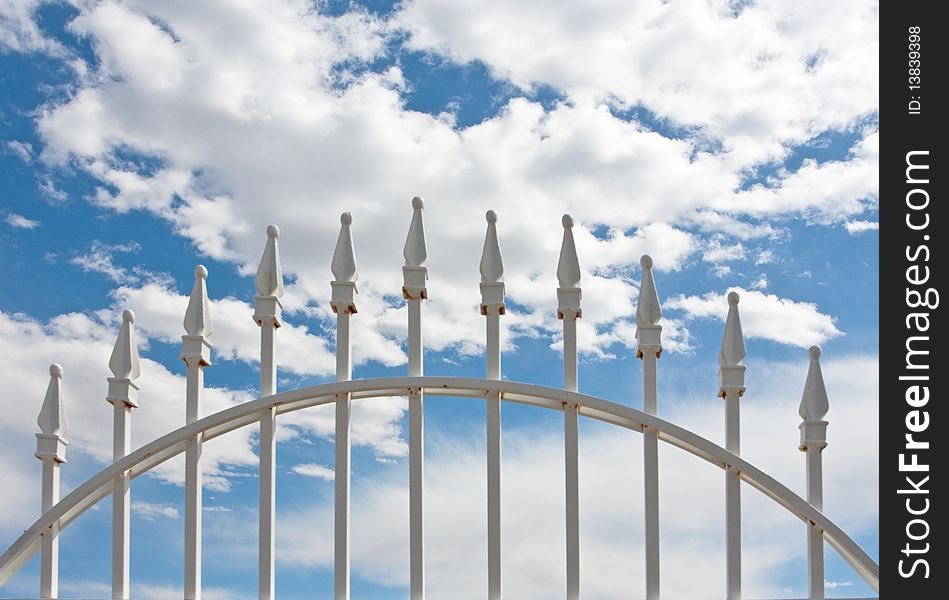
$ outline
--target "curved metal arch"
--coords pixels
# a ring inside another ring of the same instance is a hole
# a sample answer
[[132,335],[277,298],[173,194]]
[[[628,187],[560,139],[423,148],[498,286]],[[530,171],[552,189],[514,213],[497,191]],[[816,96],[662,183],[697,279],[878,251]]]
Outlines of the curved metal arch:
[[472,378],[426,376],[369,379],[330,383],[293,390],[238,405],[211,415],[150,442],[96,474],[64,498],[31,526],[0,558],[0,585],[5,584],[38,550],[44,533],[57,521],[61,530],[85,511],[111,492],[113,479],[126,470],[133,479],[184,451],[187,440],[200,433],[208,440],[258,421],[259,411],[272,407],[280,414],[335,402],[337,394],[350,394],[353,399],[405,395],[411,389],[422,389],[426,394],[449,396],[479,397],[499,392],[504,400],[555,409],[576,406],[581,415],[636,431],[655,429],[660,439],[722,468],[734,468],[743,480],[809,524],[820,529],[824,537],[873,589],[879,593],[879,565],[830,519],[788,488],[750,463],[697,434],[659,418],[629,407],[584,394],[530,384]]

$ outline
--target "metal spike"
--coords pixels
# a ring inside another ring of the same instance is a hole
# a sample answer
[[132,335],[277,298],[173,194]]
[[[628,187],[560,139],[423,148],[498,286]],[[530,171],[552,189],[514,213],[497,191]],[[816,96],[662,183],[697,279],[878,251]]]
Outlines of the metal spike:
[[487,228],[480,266],[481,279],[483,283],[495,283],[503,281],[503,264],[499,246],[496,226],[497,218],[495,211],[489,210],[486,214]]
[[134,325],[135,316],[133,311],[126,309],[123,313],[123,322],[109,362],[109,366],[115,378],[134,380],[140,376],[139,356]]
[[62,385],[63,368],[58,364],[54,363],[49,366],[50,379],[45,397],[37,422],[42,434],[64,436],[68,431],[68,423],[63,396]]
[[637,304],[636,317],[636,322],[638,326],[658,324],[661,317],[661,310],[657,292],[652,272],[653,262],[649,255],[644,255],[640,260],[643,271],[643,275]]
[[427,253],[422,215],[424,205],[424,200],[420,197],[415,197],[412,199],[413,215],[404,248],[405,267],[426,267]]
[[279,228],[275,225],[269,225],[267,229],[268,239],[255,277],[254,282],[260,296],[283,297],[284,287],[278,247]]
[[821,347],[814,345],[809,350],[810,362],[801,403],[799,409],[799,414],[805,421],[821,421],[829,409],[828,399],[820,365]]
[[335,251],[333,256],[331,268],[333,274],[337,282],[355,282],[358,276],[351,229],[352,219],[351,213],[345,212],[340,216],[341,227]]
[[557,272],[560,288],[574,288],[579,287],[581,274],[572,228],[574,224],[572,216],[566,213],[562,218],[562,223],[564,230],[560,255]]
[[720,351],[719,362],[722,367],[740,365],[746,354],[738,308],[740,297],[737,292],[731,291],[727,297],[729,307],[726,319],[725,329]]
[[209,337],[213,332],[209,309],[209,302],[207,293],[206,282],[208,271],[204,265],[198,265],[194,272],[195,278],[183,324],[187,335]]

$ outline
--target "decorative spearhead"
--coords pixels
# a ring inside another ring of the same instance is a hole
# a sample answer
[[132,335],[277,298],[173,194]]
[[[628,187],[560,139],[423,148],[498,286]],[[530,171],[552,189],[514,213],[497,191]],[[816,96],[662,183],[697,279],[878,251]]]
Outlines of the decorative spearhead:
[[62,387],[63,368],[59,365],[54,363],[49,366],[50,380],[43,404],[37,420],[38,425],[42,434],[64,436],[68,431],[68,421],[65,408]]
[[115,378],[119,379],[136,380],[141,374],[134,322],[135,316],[132,310],[125,309],[122,314],[123,322],[109,362],[109,366]]
[[480,270],[482,283],[498,283],[503,281],[503,264],[498,239],[496,226],[497,218],[495,211],[489,209],[486,213],[487,228],[480,265]]
[[351,229],[352,219],[351,213],[345,212],[340,216],[341,227],[336,247],[332,261],[331,270],[337,282],[355,282],[358,276]]
[[424,203],[421,197],[412,198],[413,215],[404,248],[405,266],[410,267],[426,267],[427,253],[422,215],[422,211],[424,207]]
[[210,316],[206,282],[208,271],[204,265],[198,265],[194,272],[195,278],[184,320],[184,329],[188,335],[207,337],[213,333]]
[[799,409],[799,414],[804,421],[821,421],[829,409],[828,399],[820,365],[821,347],[814,345],[809,350],[810,362],[801,403]]
[[269,225],[267,229],[268,239],[255,277],[254,282],[260,296],[282,297],[284,290],[283,280],[278,247],[279,228],[275,225]]
[[720,352],[719,361],[721,367],[731,367],[740,365],[746,354],[738,308],[740,297],[737,292],[731,291],[727,297],[729,306],[725,325],[725,329]]
[[643,271],[643,275],[637,304],[636,317],[637,326],[652,325],[657,325],[661,317],[661,312],[659,300],[652,272],[653,262],[652,258],[648,254],[641,257],[641,264]]
[[560,288],[575,288],[579,287],[581,274],[572,228],[574,224],[572,216],[566,213],[562,218],[562,223],[564,231],[557,273]]

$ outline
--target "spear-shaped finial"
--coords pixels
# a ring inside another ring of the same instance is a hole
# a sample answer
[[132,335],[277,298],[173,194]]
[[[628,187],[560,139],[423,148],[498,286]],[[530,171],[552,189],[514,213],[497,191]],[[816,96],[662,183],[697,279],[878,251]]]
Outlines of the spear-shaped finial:
[[737,292],[731,291],[727,297],[729,306],[725,325],[725,329],[720,352],[719,361],[721,367],[739,366],[746,355],[738,307],[740,297]]
[[135,316],[133,310],[125,309],[122,314],[123,322],[109,362],[109,367],[116,379],[136,380],[141,374],[134,322]]
[[481,279],[483,283],[497,283],[503,281],[503,264],[498,239],[496,226],[497,216],[494,210],[488,210],[485,215],[487,223],[487,228],[480,266]]
[[[358,276],[351,229],[352,219],[352,215],[348,212],[343,212],[340,217],[341,227],[331,266],[332,272],[337,282],[355,282]],[[406,247],[408,250],[408,241]]]
[[284,290],[283,280],[278,246],[279,228],[275,225],[268,225],[267,232],[268,238],[254,281],[256,287],[260,296],[282,297]]
[[800,417],[806,421],[821,421],[829,409],[828,399],[820,365],[821,348],[815,344],[809,348],[810,362],[801,403],[799,409]]
[[207,337],[213,333],[209,309],[209,303],[206,284],[206,279],[208,275],[207,267],[198,264],[194,272],[195,278],[183,324],[187,335]]
[[54,363],[49,366],[50,379],[44,401],[40,412],[37,421],[42,434],[64,436],[68,431],[68,423],[63,396],[62,385],[63,368],[58,364]]
[[427,253],[422,215],[422,211],[424,207],[424,200],[417,196],[412,199],[413,215],[404,248],[405,266],[410,267],[426,267]]
[[574,224],[572,216],[566,213],[562,218],[562,223],[564,230],[560,255],[557,272],[560,288],[574,288],[579,287],[581,274],[572,228]]
[[658,324],[661,317],[661,312],[660,305],[652,271],[653,261],[649,255],[644,255],[640,260],[643,272],[636,313],[636,322],[638,326]]

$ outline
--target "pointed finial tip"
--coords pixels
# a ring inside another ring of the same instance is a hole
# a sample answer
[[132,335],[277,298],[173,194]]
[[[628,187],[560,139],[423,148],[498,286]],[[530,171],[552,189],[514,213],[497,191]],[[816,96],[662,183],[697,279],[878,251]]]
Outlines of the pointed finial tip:
[[52,363],[49,367],[49,372],[51,377],[56,378],[61,378],[63,375],[63,367],[56,363]]
[[653,266],[653,259],[648,254],[642,256],[640,262],[643,269],[651,269]]
[[269,238],[278,238],[280,234],[279,226],[272,224],[267,227],[266,233]]
[[822,350],[821,350],[820,346],[816,345],[812,345],[809,349],[809,354],[810,358],[815,359],[820,358]]
[[345,212],[340,214],[340,221],[342,225],[347,226],[352,224],[352,216],[350,212]]
[[573,217],[569,214],[564,214],[562,217],[562,224],[565,229],[572,228],[574,224]]
[[196,278],[201,279],[206,279],[208,275],[208,269],[203,265],[200,264],[195,267],[194,274]]
[[727,299],[729,304],[734,306],[738,304],[740,300],[740,296],[736,291],[732,291],[728,293]]
[[414,196],[412,200],[412,205],[413,209],[423,209],[424,207],[424,202],[422,198],[418,196]]
[[497,215],[495,211],[493,210],[488,210],[485,215],[486,221],[490,224],[496,223],[497,221]]
[[135,319],[135,315],[133,311],[129,309],[125,309],[122,314],[123,322],[134,323]]

